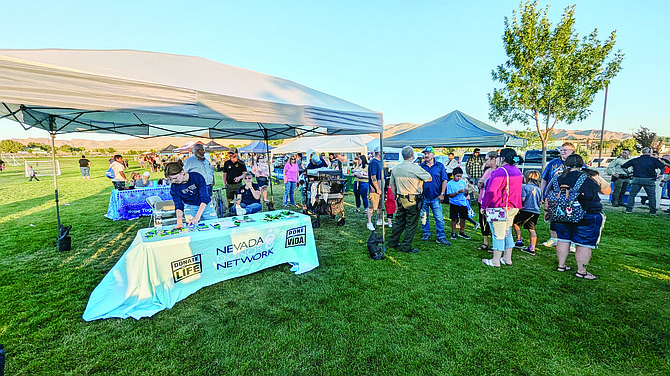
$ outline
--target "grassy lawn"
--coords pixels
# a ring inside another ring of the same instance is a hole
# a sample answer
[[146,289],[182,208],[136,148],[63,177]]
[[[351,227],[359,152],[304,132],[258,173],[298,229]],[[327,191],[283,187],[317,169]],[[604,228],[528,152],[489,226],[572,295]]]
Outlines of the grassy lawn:
[[[515,252],[512,266],[497,269],[484,266],[479,260],[489,254],[475,250],[482,237],[468,225],[472,240],[456,239],[451,247],[420,241],[420,230],[414,243],[421,250],[417,255],[389,251],[384,261],[371,261],[367,254],[364,214],[351,213],[353,195],[347,195],[347,224],[340,228],[327,218],[315,232],[321,267],[296,277],[285,264],[208,287],[150,318],[101,320],[85,323],[81,318],[91,292],[128,247],[138,229],[149,226],[148,217],[133,221],[112,221],[104,218],[112,186],[103,173],[108,168],[106,158],[92,158],[92,180],[82,182],[76,158],[63,158],[59,183],[62,222],[72,226],[73,251],[60,253],[55,249],[56,217],[51,176],[32,183],[22,176],[23,167],[10,167],[0,174],[0,342],[6,346],[8,375],[179,375],[246,374],[317,375],[400,374],[423,375],[669,375],[670,367],[670,217],[609,211],[600,249],[594,252],[589,270],[600,278],[595,281],[579,280],[569,273],[557,273],[554,249],[540,247],[537,257]],[[540,223],[540,241],[547,239],[548,226]],[[281,204],[282,187],[275,187],[275,202]],[[130,171],[140,171],[135,161]],[[572,255],[567,265],[576,266]]]

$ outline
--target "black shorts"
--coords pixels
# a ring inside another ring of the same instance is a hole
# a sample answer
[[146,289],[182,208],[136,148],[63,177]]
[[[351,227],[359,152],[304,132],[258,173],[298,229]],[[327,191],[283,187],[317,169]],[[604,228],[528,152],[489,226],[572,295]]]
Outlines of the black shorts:
[[537,224],[538,219],[540,214],[523,211],[523,210],[518,212],[514,219],[514,224],[519,226],[523,226],[524,229],[530,230],[534,230]]
[[450,210],[449,217],[451,220],[466,219],[468,218],[468,210],[466,206],[462,206],[456,205],[450,203]]
[[259,186],[260,187],[267,187],[268,185],[268,178],[266,177],[258,177],[257,175],[256,179]]

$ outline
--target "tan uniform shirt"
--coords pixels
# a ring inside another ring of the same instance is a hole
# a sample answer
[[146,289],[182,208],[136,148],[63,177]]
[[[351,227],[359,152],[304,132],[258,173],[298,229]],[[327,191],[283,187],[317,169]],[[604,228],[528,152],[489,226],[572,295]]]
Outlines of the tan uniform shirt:
[[391,172],[390,184],[396,186],[396,193],[399,195],[414,195],[421,194],[423,189],[423,181],[430,181],[432,178],[429,173],[419,166],[409,161],[405,160],[403,162],[393,168]]

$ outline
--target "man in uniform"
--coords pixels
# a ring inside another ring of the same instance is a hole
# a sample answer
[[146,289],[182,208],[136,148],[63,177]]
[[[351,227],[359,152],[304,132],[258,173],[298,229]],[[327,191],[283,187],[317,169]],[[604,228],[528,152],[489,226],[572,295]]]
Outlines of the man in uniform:
[[428,146],[423,149],[423,162],[420,166],[432,176],[432,181],[423,183],[423,192],[424,198],[420,213],[423,235],[421,240],[426,241],[430,239],[430,224],[428,218],[429,210],[432,210],[436,229],[437,243],[447,245],[451,245],[446,237],[445,228],[445,224],[442,209],[442,203],[444,200],[447,187],[447,174],[443,164],[434,160],[434,147]]
[[185,172],[196,172],[203,176],[207,185],[207,190],[211,198],[212,197],[213,191],[213,186],[215,182],[214,173],[214,169],[209,159],[205,158],[205,152],[204,145],[200,144],[196,144],[193,148],[193,155],[185,160],[183,168]]
[[[418,252],[418,249],[412,248],[412,241],[416,232],[419,218],[419,212],[421,208],[423,199],[422,200],[423,183],[432,181],[431,175],[422,168],[412,163],[414,156],[414,151],[412,147],[408,145],[402,149],[403,162],[393,168],[390,179],[389,187],[395,194],[398,208],[394,218],[393,230],[389,242],[389,248],[398,248],[401,252],[414,253]],[[404,239],[400,243],[400,236],[404,231]]]
[[656,205],[656,191],[658,183],[656,181],[657,176],[656,169],[664,170],[665,164],[657,158],[653,158],[651,149],[648,147],[643,147],[641,156],[630,160],[623,164],[621,168],[633,168],[633,179],[631,183],[630,195],[626,207],[626,213],[631,213],[635,202],[635,197],[643,187],[649,199],[649,206],[650,214],[655,214],[657,210]]
[[630,153],[630,149],[623,149],[620,156],[610,163],[606,169],[606,173],[611,176],[611,180],[614,185],[614,190],[612,196],[611,203],[613,207],[624,206],[623,199],[628,187],[630,178],[630,173],[629,169],[623,169],[622,165],[626,163],[629,159]]
[[229,203],[236,199],[237,193],[242,184],[240,181],[242,180],[244,174],[247,170],[246,166],[243,161],[239,160],[237,147],[232,147],[228,150],[229,160],[224,162],[223,171],[223,181],[225,185],[227,199]]

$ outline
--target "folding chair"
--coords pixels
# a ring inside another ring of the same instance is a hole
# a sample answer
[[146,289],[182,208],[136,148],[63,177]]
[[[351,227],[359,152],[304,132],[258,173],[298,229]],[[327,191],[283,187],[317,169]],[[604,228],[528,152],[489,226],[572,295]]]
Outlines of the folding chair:
[[153,225],[155,227],[166,225],[176,224],[176,211],[174,203],[172,200],[164,200],[157,196],[152,196],[146,199],[147,203],[151,206],[152,210],[152,215],[150,225]]

